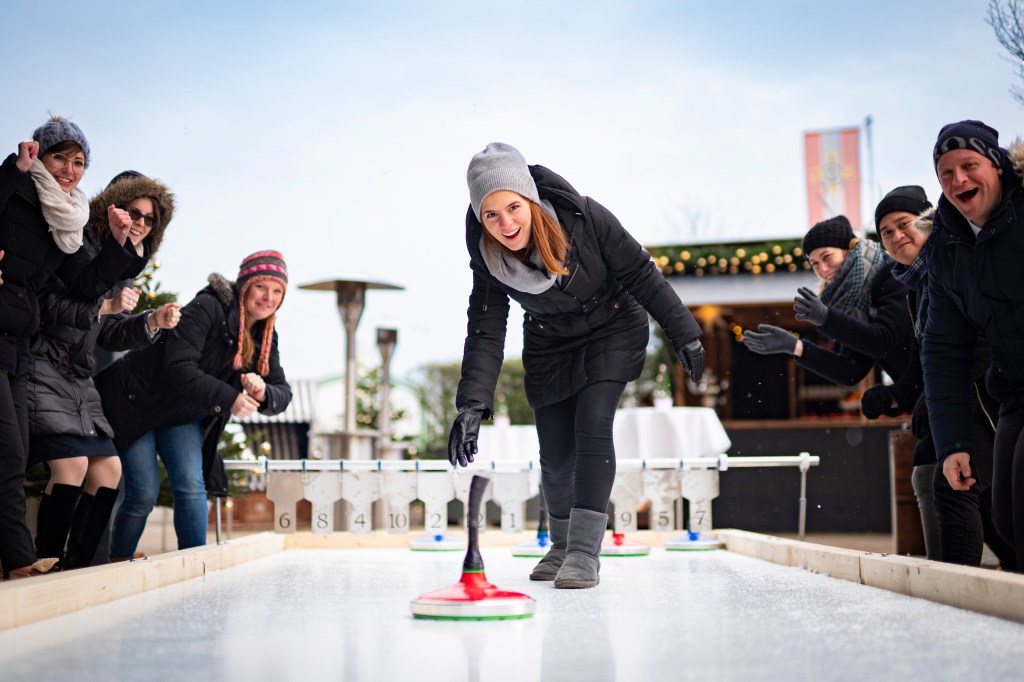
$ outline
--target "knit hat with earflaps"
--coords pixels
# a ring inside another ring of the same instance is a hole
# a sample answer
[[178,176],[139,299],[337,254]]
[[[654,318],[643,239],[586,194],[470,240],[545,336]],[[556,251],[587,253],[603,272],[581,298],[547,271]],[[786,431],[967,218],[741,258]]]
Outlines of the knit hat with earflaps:
[[[248,256],[242,261],[236,282],[239,292],[240,317],[239,324],[238,348],[234,361],[234,369],[238,370],[242,369],[242,338],[246,332],[244,300],[247,290],[253,283],[273,279],[281,283],[286,291],[288,279],[286,266],[282,253],[275,251],[259,251]],[[269,358],[276,315],[276,311],[266,319],[259,359],[256,366],[259,374],[265,377],[269,372]]]

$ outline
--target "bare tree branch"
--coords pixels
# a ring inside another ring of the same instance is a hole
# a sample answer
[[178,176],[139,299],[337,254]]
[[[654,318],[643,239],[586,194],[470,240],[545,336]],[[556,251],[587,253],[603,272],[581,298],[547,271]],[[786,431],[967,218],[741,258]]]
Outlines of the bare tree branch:
[[[1019,78],[1024,82],[1024,21],[1022,21],[1022,8],[1020,0],[990,0],[986,20],[993,29],[1000,44],[1010,55],[1006,58],[1016,66]],[[1014,86],[1009,90],[1019,104],[1024,105],[1024,87]]]

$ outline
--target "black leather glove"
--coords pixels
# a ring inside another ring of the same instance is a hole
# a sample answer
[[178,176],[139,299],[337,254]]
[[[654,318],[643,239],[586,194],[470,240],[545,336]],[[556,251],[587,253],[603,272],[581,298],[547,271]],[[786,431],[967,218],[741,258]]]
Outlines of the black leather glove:
[[794,299],[795,303],[793,308],[796,312],[796,320],[807,321],[818,327],[822,326],[826,322],[828,315],[828,306],[813,292],[805,287],[798,288],[798,294]]
[[791,333],[776,326],[765,324],[759,324],[757,332],[747,331],[743,332],[743,343],[752,351],[761,355],[780,353],[794,354],[798,338]]
[[455,419],[449,435],[448,448],[448,459],[453,466],[458,464],[464,467],[473,461],[478,451],[477,446],[480,424],[488,410],[480,405],[471,405],[461,409]]
[[923,439],[929,435],[930,429],[925,395],[922,391],[915,405],[911,422],[911,431],[913,435],[919,439]]
[[699,383],[705,369],[706,363],[706,353],[702,345],[698,339],[694,339],[686,344],[681,348],[676,349],[676,353],[679,358],[684,369],[689,375],[694,384]]
[[884,414],[888,416],[897,416],[901,413],[899,406],[893,407],[894,397],[891,387],[879,384],[868,389],[864,393],[861,399],[861,410],[865,417],[869,419],[876,419]]

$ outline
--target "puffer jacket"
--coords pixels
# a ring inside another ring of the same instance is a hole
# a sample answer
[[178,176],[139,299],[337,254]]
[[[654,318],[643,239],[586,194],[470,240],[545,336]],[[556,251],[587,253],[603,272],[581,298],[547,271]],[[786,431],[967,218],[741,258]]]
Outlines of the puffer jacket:
[[581,196],[570,184],[549,169],[537,165],[529,167],[541,199],[550,201],[571,244],[565,265],[570,274],[541,294],[528,294],[504,285],[490,273],[480,249],[483,228],[470,207],[466,220],[466,237],[474,283],[469,299],[467,336],[456,403],[460,408],[473,403],[493,412],[493,393],[502,364],[510,297],[523,307],[525,389],[528,402],[535,408],[551,405],[572,396],[589,382],[608,380],[627,382],[638,378],[644,365],[649,334],[648,311],[661,326],[676,349],[702,335],[699,325],[640,245],[608,210],[589,197]]
[[24,363],[19,367],[19,340],[27,351],[27,340],[38,330],[40,322],[40,306],[37,293],[48,284],[51,274],[56,272],[69,291],[82,297],[99,297],[116,283],[131,261],[133,253],[109,236],[103,241],[99,255],[85,264],[80,259],[68,258],[55,244],[43,215],[35,184],[28,173],[23,173],[16,167],[17,155],[11,154],[0,165],[0,247],[5,253],[0,265],[3,281],[0,291],[0,371],[19,374],[25,371]]
[[928,262],[928,314],[923,335],[923,368],[928,415],[938,460],[954,452],[964,451],[973,454],[975,446],[971,437],[972,371],[976,337],[983,333],[990,346],[990,364],[985,382],[990,394],[1003,406],[1014,405],[1024,400],[1024,267],[1024,186],[1024,144],[1018,142],[1010,150],[1010,158],[1002,169],[1002,197],[976,238],[968,222],[944,196],[939,199],[933,219],[933,231],[926,245]]
[[[233,361],[238,344],[239,307],[238,290],[233,282],[215,274],[210,276],[208,286],[183,308],[180,323],[150,346],[130,352],[97,374],[95,381],[102,399],[104,411],[115,433],[115,444],[120,451],[150,430],[197,421],[202,421],[204,469],[208,491],[216,495],[226,494],[227,485],[223,463],[217,451],[217,441],[230,416],[230,409],[241,390],[241,375],[254,369],[234,370]],[[267,392],[258,412],[274,416],[286,409],[291,399],[291,390],[279,361],[277,330],[272,335],[268,374],[264,378]],[[259,357],[265,321],[258,321],[249,329],[255,345],[254,360]]]
[[82,249],[68,257],[77,261],[84,267],[99,254],[102,241],[109,236],[107,205],[124,206],[141,197],[149,197],[156,203],[159,220],[141,244],[143,254],[135,254],[126,270],[121,273],[122,280],[102,297],[82,298],[71,295],[55,275],[40,295],[42,310],[40,332],[33,338],[27,371],[30,434],[37,435],[113,436],[113,431],[103,413],[100,397],[91,378],[95,370],[95,345],[110,351],[124,351],[149,345],[156,337],[149,334],[146,325],[147,313],[136,315],[122,314],[96,317],[102,301],[117,296],[123,287],[130,286],[155,254],[174,211],[174,197],[163,183],[143,176],[118,180],[90,200],[90,222],[85,230]]

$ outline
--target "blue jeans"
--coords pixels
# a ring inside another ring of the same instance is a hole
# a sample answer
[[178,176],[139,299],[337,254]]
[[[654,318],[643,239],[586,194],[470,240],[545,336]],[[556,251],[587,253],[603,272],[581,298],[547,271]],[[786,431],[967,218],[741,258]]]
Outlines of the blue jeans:
[[156,429],[145,434],[128,446],[120,453],[123,471],[124,498],[114,520],[110,553],[113,558],[129,558],[133,557],[147,520],[158,498],[160,480],[156,456],[160,456],[166,469],[173,496],[174,524],[180,550],[205,544],[208,522],[208,511],[204,478],[201,434],[199,421],[183,425]]

